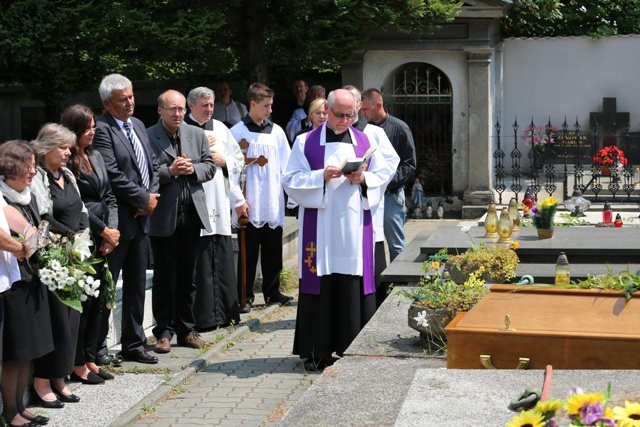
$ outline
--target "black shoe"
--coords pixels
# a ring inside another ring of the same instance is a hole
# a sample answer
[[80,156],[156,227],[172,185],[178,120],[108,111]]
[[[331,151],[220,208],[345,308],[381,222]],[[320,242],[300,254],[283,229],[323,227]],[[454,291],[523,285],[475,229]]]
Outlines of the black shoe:
[[112,365],[115,367],[120,367],[122,363],[122,361],[119,357],[115,357],[107,354],[108,355],[101,355],[97,357],[95,361],[96,365],[101,366]]
[[40,396],[35,389],[35,388],[32,384],[31,388],[32,394],[35,398],[35,400],[40,402],[40,406],[50,409],[59,409],[64,407],[65,405],[61,401],[57,399],[52,401],[46,401],[40,397]]
[[78,375],[74,371],[70,375],[70,380],[72,381],[81,382],[82,384],[93,385],[98,384],[102,384],[106,381],[102,377],[95,373],[90,371],[88,374],[86,379],[84,379]]
[[274,297],[270,297],[266,298],[266,304],[269,305],[278,304],[278,303],[284,306],[290,303],[293,299],[293,297],[282,294],[278,294],[278,295]]
[[66,395],[59,391],[55,389],[52,384],[52,390],[54,394],[58,397],[59,401],[67,403],[76,403],[80,402],[80,397],[74,394]]
[[250,312],[253,306],[254,302],[254,298],[248,298],[246,301],[246,306],[244,307],[240,307],[239,311],[241,314],[245,314]]
[[324,370],[328,365],[326,363],[325,359],[317,359],[309,358],[304,362],[303,366],[305,370],[305,371],[320,372]]
[[24,412],[21,414],[23,418],[27,419],[29,422],[34,423],[40,425],[44,425],[48,424],[49,420],[49,418],[44,416],[38,415],[37,414],[34,418],[30,418],[24,414]]
[[310,358],[305,361],[303,365],[305,370],[310,371],[315,371],[320,372],[326,368],[335,364],[341,358],[337,357],[330,357],[323,359],[316,359]]
[[100,377],[104,380],[113,380],[114,378],[114,376],[100,368],[97,374]]
[[40,404],[43,408],[53,409],[57,409],[64,408],[65,405],[61,401],[57,399],[53,401],[46,401],[41,398],[39,398]]
[[39,427],[41,424],[36,423],[32,421],[27,423],[20,425],[22,426],[16,426],[10,423],[5,424],[9,427]]
[[131,361],[141,363],[150,364],[154,364],[158,363],[158,358],[154,356],[149,355],[146,351],[137,351],[133,352],[120,352],[119,355],[123,359],[127,361]]

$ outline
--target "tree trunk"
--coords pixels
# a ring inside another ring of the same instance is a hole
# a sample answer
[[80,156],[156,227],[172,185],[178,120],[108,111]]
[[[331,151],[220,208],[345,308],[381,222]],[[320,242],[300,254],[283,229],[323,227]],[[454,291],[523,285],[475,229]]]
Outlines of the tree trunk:
[[265,23],[267,14],[265,1],[245,0],[244,3],[245,18],[244,25],[247,49],[245,53],[245,66],[247,81],[250,83],[256,82],[268,84],[268,80],[265,42],[266,40],[266,27]]

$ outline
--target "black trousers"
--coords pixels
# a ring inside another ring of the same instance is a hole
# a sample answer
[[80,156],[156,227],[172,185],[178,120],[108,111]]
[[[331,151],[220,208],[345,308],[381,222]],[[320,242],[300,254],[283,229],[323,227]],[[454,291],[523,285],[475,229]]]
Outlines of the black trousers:
[[143,326],[146,279],[146,269],[149,263],[149,239],[146,233],[139,232],[133,239],[121,240],[109,259],[109,267],[115,281],[117,281],[121,271],[123,280],[122,289],[122,314],[121,337],[122,351],[127,352],[145,351],[146,337]]
[[174,334],[184,335],[190,332],[195,326],[193,308],[196,292],[196,287],[194,282],[195,268],[199,250],[200,231],[202,224],[196,209],[178,213],[175,231],[171,236],[163,237],[151,236],[151,243],[154,259],[153,291],[152,300],[153,315],[157,325],[153,328],[153,334],[158,339],[164,337],[171,339]]
[[81,314],[76,349],[75,366],[81,366],[88,362],[95,362],[100,345],[102,318],[104,314],[108,317],[109,313],[105,306],[105,297],[104,295],[106,284],[102,278],[102,272],[104,265],[104,261],[94,265],[96,272],[95,279],[101,281],[99,289],[100,293],[98,297],[94,298],[89,298],[82,303],[83,311]]
[[244,230],[244,243],[246,251],[246,266],[244,266],[241,259],[239,259],[238,266],[238,295],[241,299],[242,281],[243,268],[246,272],[246,294],[247,300],[254,300],[253,284],[255,280],[258,258],[259,256],[261,260],[261,266],[263,278],[262,291],[265,298],[276,298],[280,293],[280,273],[283,267],[283,262],[282,258],[283,250],[282,246],[283,228],[279,227],[272,229],[268,225],[258,228],[249,223]]

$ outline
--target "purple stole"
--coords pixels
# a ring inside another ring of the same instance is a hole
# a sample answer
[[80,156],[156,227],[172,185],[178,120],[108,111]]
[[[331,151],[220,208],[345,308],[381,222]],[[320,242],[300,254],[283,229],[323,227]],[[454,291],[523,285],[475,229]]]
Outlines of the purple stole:
[[[318,275],[316,266],[317,256],[317,224],[318,210],[314,208],[305,208],[304,212],[303,231],[302,236],[303,252],[301,292],[307,294],[319,295],[321,288],[321,279]],[[363,227],[363,274],[364,296],[376,292],[375,282],[373,246],[373,232],[372,219],[370,210],[364,210]],[[320,138],[323,125],[307,133],[304,153],[310,165],[311,170],[317,170],[324,169],[325,146],[320,144]],[[362,132],[350,126],[357,143],[353,145],[354,150],[357,157],[362,157],[370,146],[367,136]]]

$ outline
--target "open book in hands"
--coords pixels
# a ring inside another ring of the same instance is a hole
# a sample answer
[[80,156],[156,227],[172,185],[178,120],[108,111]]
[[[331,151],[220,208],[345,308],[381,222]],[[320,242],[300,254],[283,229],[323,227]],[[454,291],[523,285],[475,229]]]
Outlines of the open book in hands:
[[366,167],[372,155],[378,147],[370,147],[365,153],[363,157],[349,158],[345,159],[340,168],[343,174],[348,174],[358,170],[366,170]]

